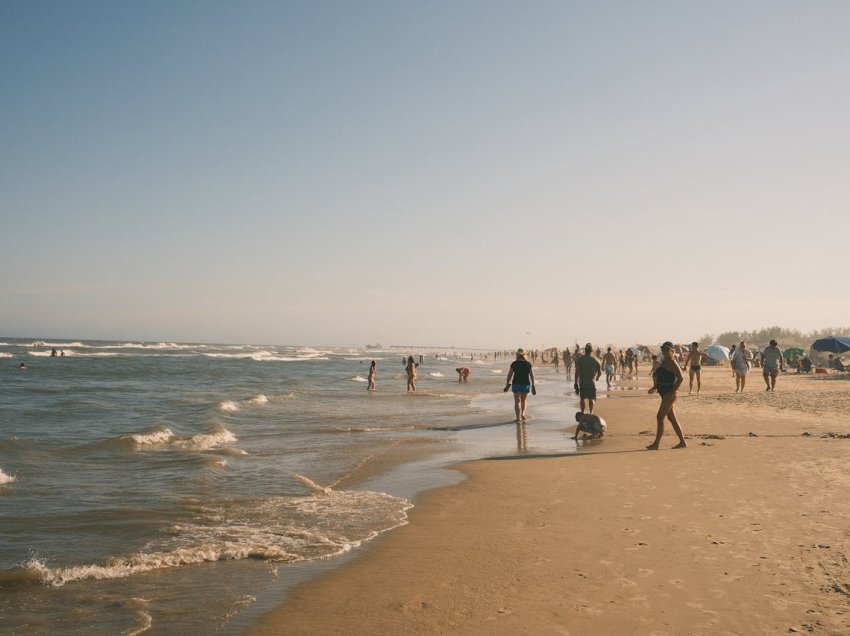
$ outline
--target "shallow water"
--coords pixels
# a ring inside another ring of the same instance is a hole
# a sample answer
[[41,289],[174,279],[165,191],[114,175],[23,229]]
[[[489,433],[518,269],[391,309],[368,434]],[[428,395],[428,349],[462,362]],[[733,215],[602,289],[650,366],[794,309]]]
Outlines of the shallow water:
[[[379,534],[404,523],[416,493],[459,478],[443,467],[454,461],[492,455],[565,452],[575,448],[566,433],[575,399],[566,383],[547,369],[540,370],[539,396],[530,399],[532,422],[522,429],[513,424],[511,396],[500,392],[509,359],[463,361],[474,370],[469,385],[455,382],[459,356],[425,357],[415,394],[406,393],[401,355],[413,352],[266,346],[106,342],[33,342],[3,339],[0,356],[0,622],[10,633],[138,633],[235,632],[263,608],[280,600],[281,589],[329,565]],[[370,358],[378,362],[378,390],[369,394],[364,383]],[[65,357],[49,357],[53,347],[66,352]]]

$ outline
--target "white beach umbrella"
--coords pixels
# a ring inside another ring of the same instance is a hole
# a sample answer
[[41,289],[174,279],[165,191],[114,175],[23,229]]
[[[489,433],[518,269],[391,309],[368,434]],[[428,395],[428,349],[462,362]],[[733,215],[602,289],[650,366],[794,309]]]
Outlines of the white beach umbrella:
[[721,361],[725,361],[730,359],[730,350],[724,346],[718,345],[711,345],[705,348],[705,352],[709,357],[715,360]]

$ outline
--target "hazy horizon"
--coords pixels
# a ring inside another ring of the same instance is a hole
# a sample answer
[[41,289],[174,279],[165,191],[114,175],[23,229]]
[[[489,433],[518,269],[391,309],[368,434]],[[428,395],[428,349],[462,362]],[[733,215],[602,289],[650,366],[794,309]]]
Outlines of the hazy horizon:
[[850,294],[834,285],[849,260],[843,241],[850,228],[850,119],[850,3],[577,2],[353,3],[119,3],[89,0],[75,3],[5,1],[0,6],[0,234],[0,332],[162,342],[295,343],[330,346],[391,342],[502,348],[556,346],[582,342],[654,343],[778,324],[803,331],[850,323]]

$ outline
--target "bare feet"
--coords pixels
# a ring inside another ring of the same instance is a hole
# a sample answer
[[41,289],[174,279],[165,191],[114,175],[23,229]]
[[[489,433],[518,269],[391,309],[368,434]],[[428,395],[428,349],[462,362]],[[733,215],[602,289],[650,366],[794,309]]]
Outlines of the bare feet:
[[686,448],[686,443],[683,441],[673,447],[673,449],[677,449]]
[[645,448],[648,450],[657,450],[659,449],[659,445],[656,443],[654,443],[649,445]]

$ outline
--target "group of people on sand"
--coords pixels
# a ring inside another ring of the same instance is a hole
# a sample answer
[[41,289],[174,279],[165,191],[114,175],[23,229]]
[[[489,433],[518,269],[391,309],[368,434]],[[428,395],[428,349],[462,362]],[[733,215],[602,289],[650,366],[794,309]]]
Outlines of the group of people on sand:
[[[656,433],[654,441],[646,447],[650,450],[658,449],[665,430],[665,421],[670,423],[680,442],[673,447],[679,449],[687,446],[675,409],[679,389],[684,381],[683,371],[688,371],[690,394],[693,390],[695,380],[697,393],[701,391],[701,378],[702,362],[710,356],[699,348],[698,342],[692,342],[681,364],[673,342],[667,341],[660,346],[660,357],[654,354],[651,372],[652,386],[648,392],[659,396],[661,400],[656,416]],[[593,345],[586,343],[583,353],[577,346],[574,353],[564,356],[564,365],[569,377],[575,366],[574,389],[579,397],[580,411],[575,413],[576,426],[574,440],[582,433],[588,433],[590,439],[602,439],[607,429],[607,422],[593,412],[597,397],[596,384],[604,368],[609,389],[617,367],[618,359],[609,346],[600,363],[601,349],[594,352]],[[515,421],[520,426],[527,422],[527,408],[528,394],[537,395],[533,366],[525,350],[521,348],[516,350],[515,359],[510,366],[503,391],[513,393]],[[766,391],[774,391],[778,373],[785,370],[784,356],[776,341],[771,339],[769,346],[760,353]],[[736,392],[744,390],[747,374],[752,364],[752,355],[744,341],[732,351],[731,364],[736,380]],[[408,391],[416,391],[415,383],[417,364],[410,355],[405,362]],[[376,362],[372,361],[369,373],[369,390],[375,390]],[[456,368],[459,382],[468,382],[470,372],[467,367]]]
[[[768,346],[758,354],[766,391],[774,391],[779,372],[786,370],[785,360],[783,351],[779,348],[776,339],[771,339]],[[736,393],[745,391],[747,375],[754,364],[754,355],[743,340],[737,346],[733,345],[730,355],[730,361],[732,372],[736,382]],[[708,354],[701,350],[697,342],[692,342],[690,349],[686,354],[682,368],[689,371],[689,395],[693,390],[694,378],[697,383],[697,394],[701,388],[701,370],[702,362],[705,358],[709,358]]]
[[[665,428],[665,420],[669,421],[680,440],[674,448],[686,448],[686,442],[674,408],[680,386],[684,380],[682,369],[676,360],[674,345],[668,341],[661,346],[662,359],[654,364],[652,372],[653,385],[648,393],[657,393],[662,399],[656,416],[657,426],[655,441],[646,448],[657,451]],[[578,439],[579,434],[588,433],[590,439],[601,439],[608,428],[604,419],[593,413],[597,395],[595,382],[601,378],[603,365],[594,354],[593,346],[587,342],[583,353],[577,349],[571,360],[575,366],[574,388],[580,399],[580,411],[575,413],[576,426],[574,439]],[[521,424],[527,421],[526,411],[528,394],[536,395],[536,389],[533,368],[523,349],[517,349],[516,359],[511,365],[503,391],[513,391],[516,423]],[[607,354],[613,354],[609,347],[603,360],[606,366],[614,366]],[[614,371],[606,367],[606,379],[609,383]]]

